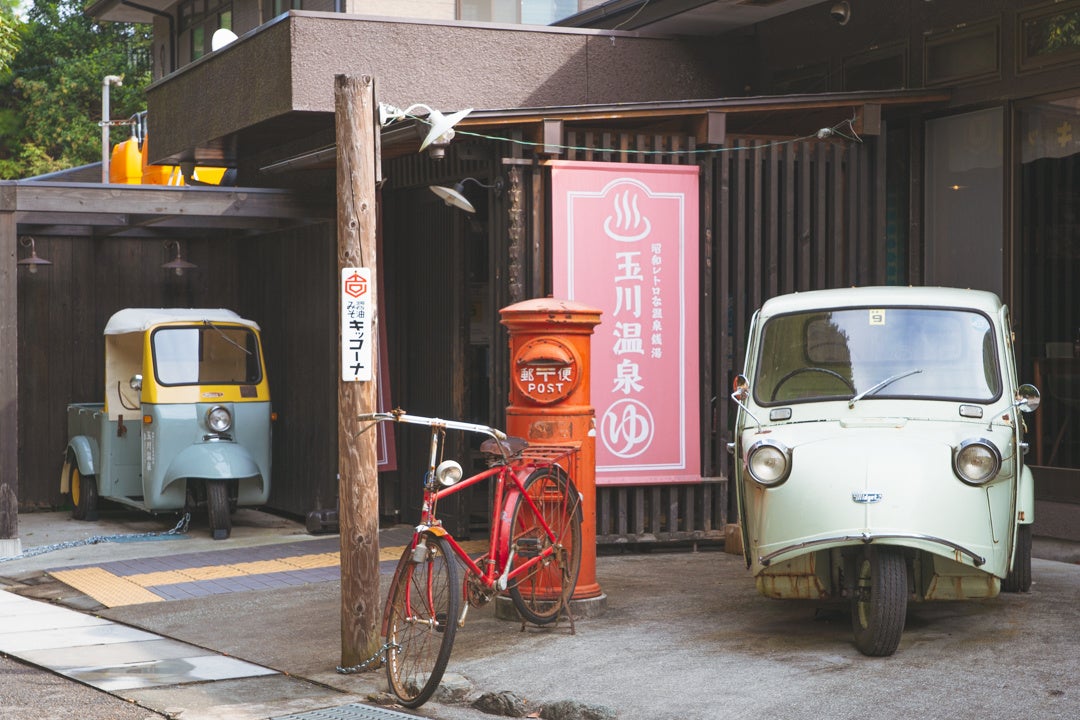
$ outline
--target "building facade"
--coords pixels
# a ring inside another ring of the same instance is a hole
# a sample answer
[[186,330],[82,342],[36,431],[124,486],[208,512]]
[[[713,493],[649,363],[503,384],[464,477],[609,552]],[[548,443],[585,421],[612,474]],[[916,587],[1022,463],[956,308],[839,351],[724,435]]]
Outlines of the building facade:
[[[418,102],[444,111],[473,108],[440,161],[418,152],[420,122],[389,123],[381,132],[380,230],[388,376],[392,404],[414,412],[503,423],[510,360],[497,308],[552,292],[559,271],[553,265],[552,160],[698,167],[696,254],[698,273],[698,479],[690,483],[613,482],[601,488],[599,538],[606,542],[716,537],[726,516],[731,377],[742,368],[743,337],[750,315],[766,298],[785,292],[859,284],[953,285],[994,290],[1013,307],[1022,379],[1039,383],[1045,400],[1029,429],[1040,504],[1035,532],[1073,539],[1076,496],[1069,481],[1080,469],[1080,410],[1072,392],[1079,321],[1070,277],[1077,259],[1076,176],[1080,46],[1080,2],[902,0],[898,3],[617,0],[581,7],[559,27],[526,27],[478,22],[356,16],[351,6],[292,10],[236,1],[228,12],[237,41],[200,56],[179,2],[133,19],[131,6],[107,0],[90,8],[101,18],[155,23],[156,79],[147,92],[153,161],[235,166],[241,186],[279,190],[314,208],[303,227],[226,229],[191,240],[193,253],[215,267],[218,284],[195,275],[159,299],[162,304],[203,304],[221,296],[262,323],[282,418],[275,434],[275,467],[283,471],[270,506],[299,515],[336,500],[334,227],[315,209],[334,203],[334,75],[373,75],[379,100],[402,108]],[[19,503],[55,506],[62,432],[50,421],[19,411]],[[382,474],[380,510],[385,519],[412,519],[420,484],[414,444],[399,437],[397,470]],[[31,300],[63,297],[64,289],[18,277],[20,368],[56,341],[52,326],[40,327]],[[79,252],[87,240],[12,208],[18,235],[34,231],[39,251]],[[448,208],[427,187],[477,178],[469,194],[475,215]],[[88,325],[118,302],[148,302],[129,286],[97,304]],[[20,373],[19,407],[38,405],[39,379]],[[471,527],[480,496],[455,509],[460,527]],[[88,234],[103,253],[117,250],[97,229]],[[473,5],[431,3],[459,17]],[[60,413],[67,399],[54,391],[47,404]]]

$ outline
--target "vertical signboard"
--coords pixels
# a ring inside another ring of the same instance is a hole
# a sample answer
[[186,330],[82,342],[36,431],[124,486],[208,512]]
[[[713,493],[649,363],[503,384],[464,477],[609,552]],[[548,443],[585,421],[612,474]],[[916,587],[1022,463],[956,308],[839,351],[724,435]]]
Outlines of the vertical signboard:
[[[341,371],[344,382],[373,380],[373,319],[371,315],[370,288],[370,268],[343,268],[341,272],[340,300],[342,325],[341,330]],[[378,471],[396,470],[396,451],[393,433],[387,432],[387,425],[380,424],[377,429],[376,455]],[[386,357],[386,342],[380,342],[379,382],[377,389],[377,407],[381,410],[389,407],[388,390],[388,363]]]
[[347,382],[352,381],[370,381],[372,377],[372,344],[370,308],[370,268],[341,268],[341,318],[342,380]]
[[687,166],[555,161],[552,165],[553,288],[555,296],[588,304],[603,311],[591,345],[591,400],[596,412],[597,483],[618,484],[696,481],[700,479],[698,285],[698,166]]

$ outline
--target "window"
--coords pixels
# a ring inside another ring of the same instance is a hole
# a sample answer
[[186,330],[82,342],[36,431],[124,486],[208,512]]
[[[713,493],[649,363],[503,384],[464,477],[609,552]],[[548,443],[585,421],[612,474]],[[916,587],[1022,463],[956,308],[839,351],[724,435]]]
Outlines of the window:
[[579,0],[459,0],[458,20],[521,24],[548,25],[576,13],[581,9]]
[[984,289],[1002,295],[1004,272],[1004,113],[1000,107],[930,120],[926,124],[925,197],[926,239],[924,284]]
[[186,43],[190,62],[200,58],[211,50],[211,40],[215,31],[222,28],[232,29],[232,0],[186,0],[178,5],[180,44]]
[[795,94],[825,92],[829,90],[829,67],[827,62],[820,62],[777,71],[772,76],[772,91],[776,94]]
[[1022,13],[1019,17],[1019,67],[1020,71],[1040,68],[1047,65],[1080,61],[1080,2],[1057,2],[1050,6]]
[[865,52],[846,58],[843,63],[843,90],[850,91],[897,89],[907,87],[907,58],[906,45],[892,45],[887,47],[874,48]]
[[924,82],[926,86],[956,83],[962,80],[968,81],[995,78],[1000,75],[1000,25],[996,20],[967,26],[957,30],[926,36],[924,43]]
[[878,307],[842,309],[775,316],[764,324],[754,386],[755,401],[765,405],[845,399],[865,393],[868,401],[892,398],[986,402],[996,401],[1002,392],[992,325],[987,317],[975,311],[942,308]]
[[161,385],[239,384],[258,384],[261,380],[261,369],[256,338],[253,332],[245,327],[208,325],[198,327],[168,326],[152,331],[152,340],[155,376]]

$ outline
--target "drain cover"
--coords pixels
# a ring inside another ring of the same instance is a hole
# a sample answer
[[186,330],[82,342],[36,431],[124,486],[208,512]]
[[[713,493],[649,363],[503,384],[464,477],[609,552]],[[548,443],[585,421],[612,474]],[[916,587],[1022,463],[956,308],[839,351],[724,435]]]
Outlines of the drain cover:
[[379,707],[357,704],[356,703],[334,708],[328,708],[273,718],[270,720],[417,720],[418,716]]

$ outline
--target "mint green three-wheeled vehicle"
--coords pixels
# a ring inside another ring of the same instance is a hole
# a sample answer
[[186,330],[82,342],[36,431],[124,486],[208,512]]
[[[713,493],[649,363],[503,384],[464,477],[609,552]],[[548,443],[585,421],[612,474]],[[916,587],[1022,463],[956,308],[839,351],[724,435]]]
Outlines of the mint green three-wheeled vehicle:
[[114,313],[105,327],[104,403],[75,403],[68,407],[68,439],[61,479],[61,491],[70,495],[75,519],[96,520],[99,497],[154,513],[190,511],[205,506],[214,539],[225,539],[231,534],[231,513],[236,507],[265,505],[270,493],[272,412],[258,325],[226,309],[151,309],[131,308]]
[[1030,588],[1034,494],[1032,473],[1025,463],[1024,415],[1040,404],[1036,388],[1018,384],[1008,311],[993,293],[949,288],[869,287],[805,292],[769,299],[753,317],[743,375],[736,378],[732,397],[739,407],[732,450],[735,457],[735,480],[745,559],[765,597],[849,602],[856,647],[869,656],[892,655],[900,644],[908,602],[996,597],[1001,590],[1023,592]]

